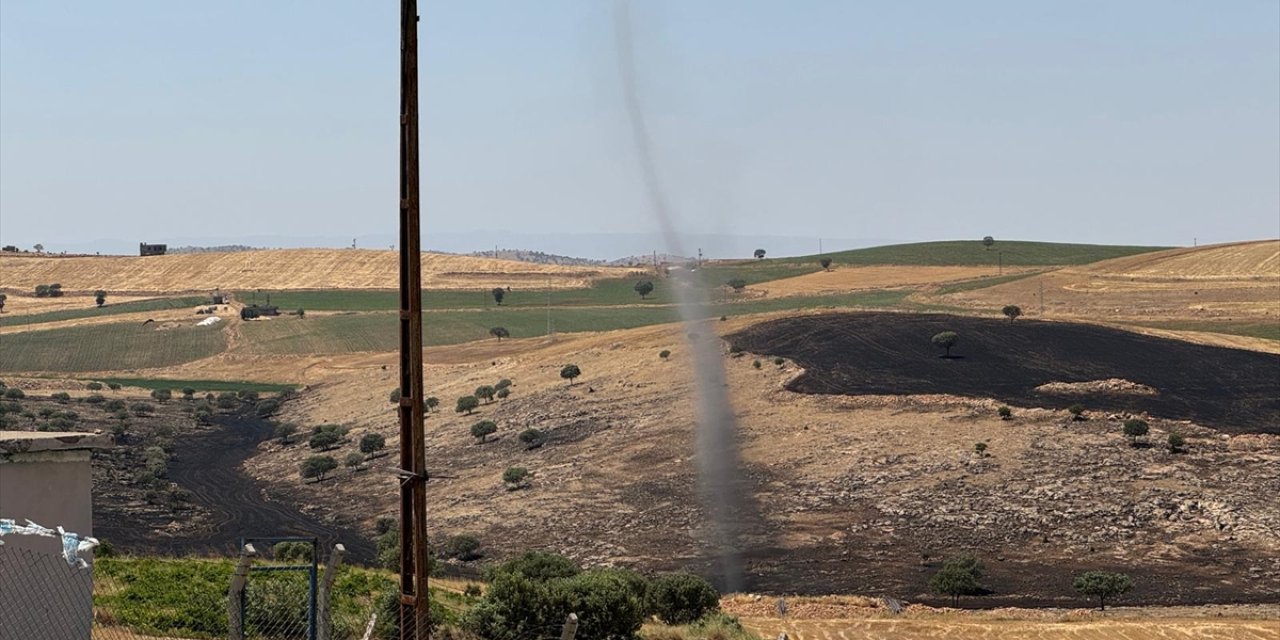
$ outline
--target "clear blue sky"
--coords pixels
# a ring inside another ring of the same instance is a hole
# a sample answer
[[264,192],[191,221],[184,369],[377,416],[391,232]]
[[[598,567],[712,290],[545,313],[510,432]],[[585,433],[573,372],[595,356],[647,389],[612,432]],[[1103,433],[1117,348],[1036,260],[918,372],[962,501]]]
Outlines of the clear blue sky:
[[[1275,0],[937,1],[635,1],[640,86],[663,176],[686,231],[915,240],[968,237],[1155,244],[1186,244],[1280,236],[1280,3]],[[263,235],[348,237],[396,230],[398,7],[394,2],[73,2],[6,0],[0,6],[0,241],[28,246],[124,239]],[[424,213],[427,232],[501,228],[514,231],[638,232],[654,230],[633,153],[617,72],[612,3],[600,0],[468,1],[422,3],[422,124]]]

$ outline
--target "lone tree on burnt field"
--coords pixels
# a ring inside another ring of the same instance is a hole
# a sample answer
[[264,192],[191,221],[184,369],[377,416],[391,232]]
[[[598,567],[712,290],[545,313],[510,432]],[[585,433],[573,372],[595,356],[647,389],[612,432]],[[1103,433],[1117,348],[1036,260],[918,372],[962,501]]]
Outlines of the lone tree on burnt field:
[[568,380],[570,385],[574,385],[574,380],[581,375],[581,369],[576,365],[570,364],[563,367],[560,373],[560,377]]
[[654,284],[650,281],[640,281],[633,286],[634,290],[641,296],[642,300],[647,299],[647,295],[651,293],[654,289]]
[[958,340],[958,335],[952,331],[945,331],[939,333],[932,337],[932,343],[937,346],[945,349],[945,355],[942,357],[950,357],[950,350],[954,347]]
[[504,338],[510,337],[510,333],[506,328],[502,327],[494,327],[489,330],[489,334],[497,338],[499,342]]
[[1073,583],[1074,588],[1083,595],[1099,597],[1100,610],[1105,611],[1106,598],[1114,598],[1127,592],[1133,587],[1133,580],[1125,574],[1100,571],[1090,571],[1076,577]]
[[1022,315],[1022,311],[1018,305],[1007,305],[1002,308],[1002,314],[1009,318],[1011,325],[1016,319],[1016,318]]
[[501,305],[505,296],[506,290],[500,287],[496,287],[492,289],[491,293],[495,301],[499,305]]
[[977,558],[971,555],[964,555],[948,559],[943,566],[929,581],[929,588],[937,595],[947,596],[951,598],[953,607],[958,606],[959,597],[966,595],[980,595],[984,591],[978,583],[982,576],[982,568]]

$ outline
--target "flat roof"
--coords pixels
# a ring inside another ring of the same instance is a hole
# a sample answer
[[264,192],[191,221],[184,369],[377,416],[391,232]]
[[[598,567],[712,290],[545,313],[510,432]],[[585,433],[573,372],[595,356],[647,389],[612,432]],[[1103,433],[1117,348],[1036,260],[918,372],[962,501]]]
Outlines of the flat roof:
[[87,449],[108,448],[112,445],[112,438],[109,434],[78,432],[38,432],[16,431],[0,431],[0,454],[8,454],[45,451],[57,451]]

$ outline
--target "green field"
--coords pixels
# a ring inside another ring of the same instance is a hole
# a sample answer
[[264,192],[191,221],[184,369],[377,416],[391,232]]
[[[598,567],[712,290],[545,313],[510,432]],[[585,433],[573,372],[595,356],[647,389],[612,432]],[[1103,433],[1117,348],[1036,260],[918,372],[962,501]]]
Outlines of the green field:
[[[398,329],[395,312],[371,312],[308,317],[303,319],[284,318],[246,323],[242,328],[247,352],[265,354],[329,354],[371,351],[390,351],[398,348]],[[505,307],[471,311],[460,310],[428,312],[424,314],[424,345],[437,346],[489,339],[489,328],[502,326],[515,338],[547,336],[548,318],[546,309]],[[552,308],[550,317],[553,331],[559,333],[617,330],[679,321],[679,309],[674,305],[573,307]],[[708,317],[749,314],[785,310],[854,306],[880,308],[900,304],[910,292],[906,290],[888,290],[829,296],[795,297],[715,304],[708,306],[704,313]]]
[[[592,287],[579,289],[514,289],[506,293],[501,307],[528,307],[545,308],[549,303],[553,306],[646,305],[670,304],[673,300],[663,280],[649,278],[657,287],[644,301],[632,288],[640,279],[612,279],[597,281]],[[399,309],[399,296],[397,291],[362,291],[332,290],[328,291],[288,291],[272,293],[271,302],[285,312],[301,309],[308,311],[391,311]],[[472,291],[423,289],[423,310],[474,309],[498,308],[489,289]],[[252,299],[248,293],[238,291],[237,300],[244,302]]]
[[221,353],[226,347],[225,334],[218,328],[186,326],[167,329],[131,322],[23,332],[0,336],[0,372],[72,372],[173,366]]
[[0,327],[15,326],[128,313],[174,309],[179,308],[194,308],[208,303],[208,297],[161,298],[114,304],[109,303],[101,308],[92,305],[82,309],[69,309],[35,314],[0,317]]

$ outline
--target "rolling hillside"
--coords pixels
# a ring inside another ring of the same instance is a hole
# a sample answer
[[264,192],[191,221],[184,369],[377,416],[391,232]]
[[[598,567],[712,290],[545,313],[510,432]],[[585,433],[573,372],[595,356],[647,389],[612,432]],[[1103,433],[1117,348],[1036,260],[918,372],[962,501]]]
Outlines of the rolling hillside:
[[[27,292],[39,284],[60,283],[68,293],[104,289],[111,292],[171,293],[175,292],[244,289],[395,289],[398,285],[398,253],[384,250],[291,249],[209,254],[183,254],[149,257],[119,256],[68,257],[0,255],[0,289]],[[632,270],[606,267],[571,267],[440,254],[423,253],[422,266],[424,287],[443,289],[481,289],[500,286],[551,288],[585,287],[598,278],[627,276]]]
[[783,259],[779,261],[800,262],[815,262],[821,257],[830,257],[836,265],[911,265],[956,266],[996,265],[1002,261],[1004,265],[1035,266],[1057,266],[1085,264],[1115,258],[1159,251],[1165,247],[1078,244],[997,240],[989,249],[977,240],[957,240],[881,246],[827,254]]

